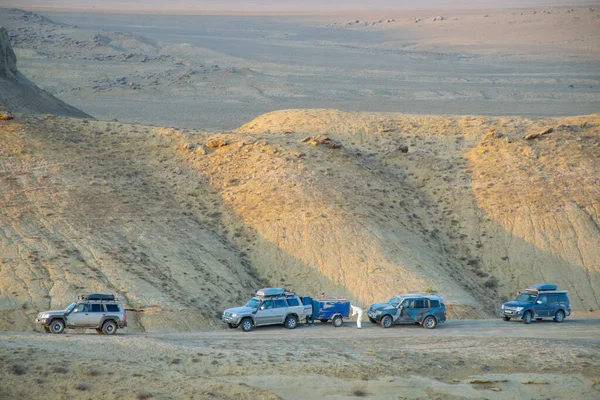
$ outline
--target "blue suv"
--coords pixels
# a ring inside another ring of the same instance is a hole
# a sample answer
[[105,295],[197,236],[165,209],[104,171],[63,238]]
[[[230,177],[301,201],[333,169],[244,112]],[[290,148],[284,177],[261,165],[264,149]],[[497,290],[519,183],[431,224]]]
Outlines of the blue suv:
[[529,324],[534,319],[539,320],[552,318],[557,322],[563,322],[566,317],[570,315],[571,311],[570,302],[567,294],[568,290],[557,290],[557,284],[542,283],[533,285],[528,288],[523,292],[519,294],[515,300],[504,303],[501,307],[501,315],[505,321],[509,321],[513,318],[521,318],[525,324]]
[[438,324],[446,321],[446,307],[441,297],[436,295],[422,294],[403,294],[392,297],[388,302],[379,304],[372,304],[368,309],[367,314],[370,322],[375,323],[379,323],[384,328],[389,328],[396,324],[412,324],[416,323],[421,324],[424,328],[431,329],[435,328]]

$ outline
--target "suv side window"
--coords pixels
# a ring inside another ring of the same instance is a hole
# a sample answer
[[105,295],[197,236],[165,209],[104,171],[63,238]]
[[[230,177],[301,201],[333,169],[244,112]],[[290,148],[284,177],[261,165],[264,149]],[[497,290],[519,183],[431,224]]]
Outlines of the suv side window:
[[428,308],[428,300],[426,299],[417,299],[416,302],[415,308]]
[[89,311],[89,307],[87,303],[80,303],[74,308],[73,312],[87,312]]
[[276,299],[274,302],[274,308],[282,308],[287,307],[287,304],[285,300],[283,299]]
[[104,312],[103,305],[101,304],[91,304],[91,312]]
[[116,304],[106,304],[107,313],[108,312],[119,312],[119,306]]
[[297,306],[300,304],[296,298],[288,298],[287,301],[290,307]]
[[273,308],[273,304],[272,300],[264,300],[260,307],[261,310],[267,309],[269,309]]
[[548,294],[547,296],[547,300],[548,304],[552,304],[557,303],[558,298],[556,294]]
[[415,308],[415,300],[413,299],[406,299],[400,304],[405,308]]
[[430,307],[432,308],[436,308],[440,306],[440,305],[438,300],[431,299],[429,300],[430,302]]
[[537,300],[538,301],[542,303],[540,304],[547,304],[548,302],[547,295],[540,295]]
[[568,302],[568,298],[566,293],[562,293],[558,294],[558,301],[562,303],[566,303]]

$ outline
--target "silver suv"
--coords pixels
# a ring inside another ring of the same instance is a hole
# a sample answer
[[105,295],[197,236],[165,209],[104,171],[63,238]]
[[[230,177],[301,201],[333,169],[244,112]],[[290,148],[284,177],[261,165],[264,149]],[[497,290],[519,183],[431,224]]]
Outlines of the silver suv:
[[64,332],[65,328],[88,328],[95,329],[98,334],[102,334],[111,335],[115,334],[118,328],[125,328],[127,325],[127,318],[126,311],[121,303],[112,294],[90,293],[90,294],[79,297],[77,301],[68,306],[65,310],[45,311],[39,313],[36,319],[36,323],[42,326],[47,333],[59,334]]
[[312,314],[312,305],[303,305],[302,301],[295,293],[287,292],[283,289],[279,288],[266,288],[257,291],[256,296],[250,299],[245,306],[233,308],[225,310],[222,316],[222,321],[227,323],[228,327],[234,329],[239,326],[243,331],[248,332],[252,330],[255,326],[282,324],[289,329],[293,329],[297,327],[299,322]]

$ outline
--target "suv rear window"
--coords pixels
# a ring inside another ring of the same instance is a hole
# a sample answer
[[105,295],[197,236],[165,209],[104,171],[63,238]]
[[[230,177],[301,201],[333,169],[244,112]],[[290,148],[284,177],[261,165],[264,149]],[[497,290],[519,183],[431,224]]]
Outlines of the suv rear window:
[[91,304],[91,312],[104,312],[103,305],[101,304]]
[[568,302],[568,298],[566,293],[560,293],[558,294],[557,295],[558,299],[556,300],[559,302],[566,303]]
[[116,304],[106,304],[107,313],[108,312],[119,312],[119,306]]
[[428,308],[428,300],[426,299],[417,299],[415,302],[415,308]]
[[274,301],[274,308],[280,308],[287,307],[286,301],[283,299],[278,299]]
[[437,300],[430,299],[430,307],[433,308],[439,307],[439,301]]
[[300,304],[296,298],[288,298],[287,301],[290,307],[297,306]]

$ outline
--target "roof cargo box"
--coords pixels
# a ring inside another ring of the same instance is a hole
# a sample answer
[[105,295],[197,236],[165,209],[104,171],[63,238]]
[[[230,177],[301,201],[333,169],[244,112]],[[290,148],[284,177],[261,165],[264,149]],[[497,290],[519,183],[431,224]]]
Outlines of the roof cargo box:
[[282,288],[264,288],[262,289],[261,289],[256,292],[257,296],[266,297],[284,295],[286,291]]
[[95,301],[115,301],[115,297],[114,294],[94,293],[90,293],[85,295],[80,296],[80,300]]
[[535,284],[530,286],[529,289],[531,289],[541,291],[552,291],[557,290],[557,284],[541,283],[539,284]]

